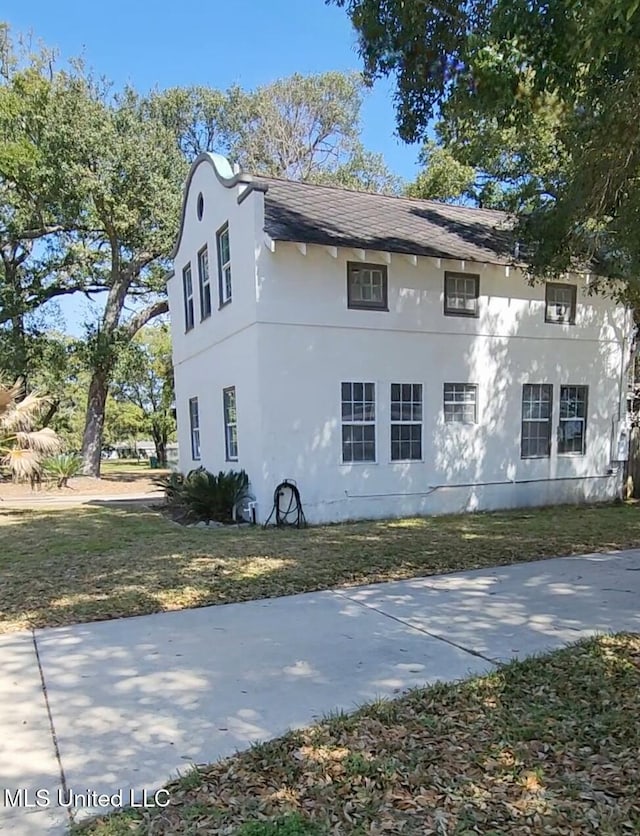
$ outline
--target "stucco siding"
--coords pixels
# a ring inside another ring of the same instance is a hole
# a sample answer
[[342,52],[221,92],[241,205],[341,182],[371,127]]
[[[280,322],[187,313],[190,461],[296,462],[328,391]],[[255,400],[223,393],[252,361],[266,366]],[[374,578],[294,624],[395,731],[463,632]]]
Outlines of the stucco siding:
[[[256,190],[238,204],[241,185],[226,189],[208,163],[194,170],[185,209],[185,222],[169,290],[172,323],[181,470],[201,464],[211,470],[244,468],[250,476],[260,522],[270,514],[275,486],[284,479],[296,480],[309,521],[319,522],[601,500],[616,496],[622,473],[611,457],[617,422],[625,410],[624,374],[629,358],[631,319],[623,307],[601,296],[591,295],[585,278],[569,278],[578,287],[575,325],[545,323],[545,286],[529,284],[517,269],[432,258],[269,241],[263,232],[264,196]],[[374,382],[376,462],[345,464],[342,460],[341,382]],[[422,460],[391,462],[391,384],[422,384]],[[521,459],[522,386],[527,383],[553,386],[549,457]],[[347,305],[347,263],[364,260],[387,267],[388,311],[352,310]],[[584,455],[559,455],[560,386],[588,386],[586,449]],[[443,311],[445,270],[480,277],[478,317],[446,316]],[[445,383],[477,384],[476,423],[445,423],[442,391]],[[233,302],[219,310],[215,230],[229,222],[233,284]],[[239,454],[237,463],[225,459],[222,390],[236,386]],[[197,251],[208,244],[214,303],[211,318],[199,322]],[[193,330],[184,333],[182,266],[191,260],[196,318]],[[191,461],[189,398],[199,398],[201,461]],[[197,221],[198,194],[204,198],[203,220]]]

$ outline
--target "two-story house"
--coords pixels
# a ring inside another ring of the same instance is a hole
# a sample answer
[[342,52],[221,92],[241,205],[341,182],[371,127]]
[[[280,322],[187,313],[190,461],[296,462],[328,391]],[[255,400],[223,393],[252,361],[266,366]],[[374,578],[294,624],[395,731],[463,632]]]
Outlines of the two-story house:
[[172,276],[168,286],[172,326],[181,471],[202,465],[213,471],[244,468],[249,475],[260,522],[271,512],[274,488],[284,479],[296,481],[307,517],[312,522],[436,513],[612,499],[620,489],[626,386],[632,324],[630,313],[611,299],[588,293],[588,275],[530,284],[517,266],[505,216],[498,212],[251,176],[233,172],[224,157],[204,153],[194,162],[187,183]]

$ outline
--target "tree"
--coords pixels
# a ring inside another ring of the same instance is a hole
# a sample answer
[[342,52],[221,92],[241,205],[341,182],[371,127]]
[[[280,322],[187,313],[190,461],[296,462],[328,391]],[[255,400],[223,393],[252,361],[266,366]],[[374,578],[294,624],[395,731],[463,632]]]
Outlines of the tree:
[[98,322],[87,329],[87,354],[91,375],[82,445],[85,475],[99,476],[102,438],[109,383],[118,353],[128,345],[139,330],[155,317],[167,311],[165,281],[169,256],[178,224],[182,185],[187,167],[170,132],[156,119],[151,117],[144,101],[130,90],[110,103],[96,96],[86,103],[91,128],[87,131],[84,161],[87,172],[87,211],[92,232],[83,239],[92,260],[91,281],[107,290],[104,306]]
[[82,215],[82,195],[83,179],[76,156],[77,142],[82,130],[82,109],[79,105],[85,94],[85,84],[76,70],[53,70],[53,56],[45,52],[15,54],[7,26],[0,25],[0,336],[2,340],[5,371],[24,378],[28,372],[29,317],[45,303],[66,294],[91,290],[77,257],[72,238],[74,232],[85,224]]
[[307,76],[297,74],[250,91],[234,86],[224,93],[204,87],[176,88],[157,94],[151,104],[152,110],[176,136],[179,146],[190,160],[203,151],[218,151],[245,170],[255,174],[312,182],[330,183],[373,191],[396,191],[399,183],[387,169],[381,156],[367,151],[360,142],[360,113],[365,83],[359,74],[327,73]]
[[177,428],[173,411],[174,395],[174,382],[169,328],[165,323],[142,330],[120,359],[114,377],[113,397],[116,402],[134,405],[141,416],[140,427],[141,431],[148,432],[154,442],[159,463],[165,467],[167,462],[167,444]]
[[424,136],[433,119],[439,119],[438,133],[457,160],[482,171],[502,189],[518,216],[516,235],[526,241],[532,269],[538,273],[556,273],[578,266],[595,267],[600,275],[632,280],[640,271],[640,240],[636,233],[640,196],[640,129],[637,116],[640,93],[640,7],[636,0],[474,0],[464,4],[446,0],[434,4],[414,0],[330,0],[346,8],[360,36],[360,47],[369,81],[382,73],[396,76],[399,132],[406,140]]
[[17,381],[13,386],[0,385],[0,463],[8,467],[15,479],[30,479],[32,483],[40,476],[43,458],[59,452],[61,446],[60,440],[51,428],[36,429],[38,420],[48,403],[47,399],[32,392],[25,396],[22,381]]

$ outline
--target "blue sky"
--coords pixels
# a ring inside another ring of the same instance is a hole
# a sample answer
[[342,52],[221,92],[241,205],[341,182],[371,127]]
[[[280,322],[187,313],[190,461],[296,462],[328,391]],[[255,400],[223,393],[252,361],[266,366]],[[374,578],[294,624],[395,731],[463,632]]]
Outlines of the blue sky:
[[[361,69],[355,35],[345,11],[320,0],[224,0],[169,2],[165,0],[114,0],[104,3],[81,0],[4,0],[0,15],[16,32],[30,32],[66,57],[83,55],[91,68],[113,80],[119,86],[128,82],[141,91],[178,85],[204,84],[224,88],[236,82],[247,89],[296,72],[305,74],[331,70]],[[396,136],[391,84],[386,80],[378,82],[364,104],[362,119],[362,137],[367,148],[382,153],[389,167],[403,178],[415,177],[417,148],[405,145]]]

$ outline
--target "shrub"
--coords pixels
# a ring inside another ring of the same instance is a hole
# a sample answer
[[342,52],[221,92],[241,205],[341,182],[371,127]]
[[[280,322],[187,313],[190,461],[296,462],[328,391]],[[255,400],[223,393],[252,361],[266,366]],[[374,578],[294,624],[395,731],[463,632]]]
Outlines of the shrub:
[[82,466],[82,460],[80,456],[70,453],[62,453],[45,459],[42,465],[43,472],[49,477],[57,480],[57,488],[67,487],[68,480],[81,472]]
[[248,494],[248,477],[244,470],[238,472],[234,471],[225,472],[221,471],[216,475],[203,468],[199,468],[189,472],[185,478],[181,492],[181,501],[188,511],[190,516],[197,520],[213,520],[221,522],[231,522],[234,518],[234,512],[237,506]]
[[164,489],[166,501],[177,510],[183,511],[185,517],[198,521],[207,521],[232,522],[238,505],[248,496],[249,479],[245,471],[221,471],[216,475],[202,467],[189,472],[186,476],[178,473],[172,473],[167,476],[155,479],[154,483]]

